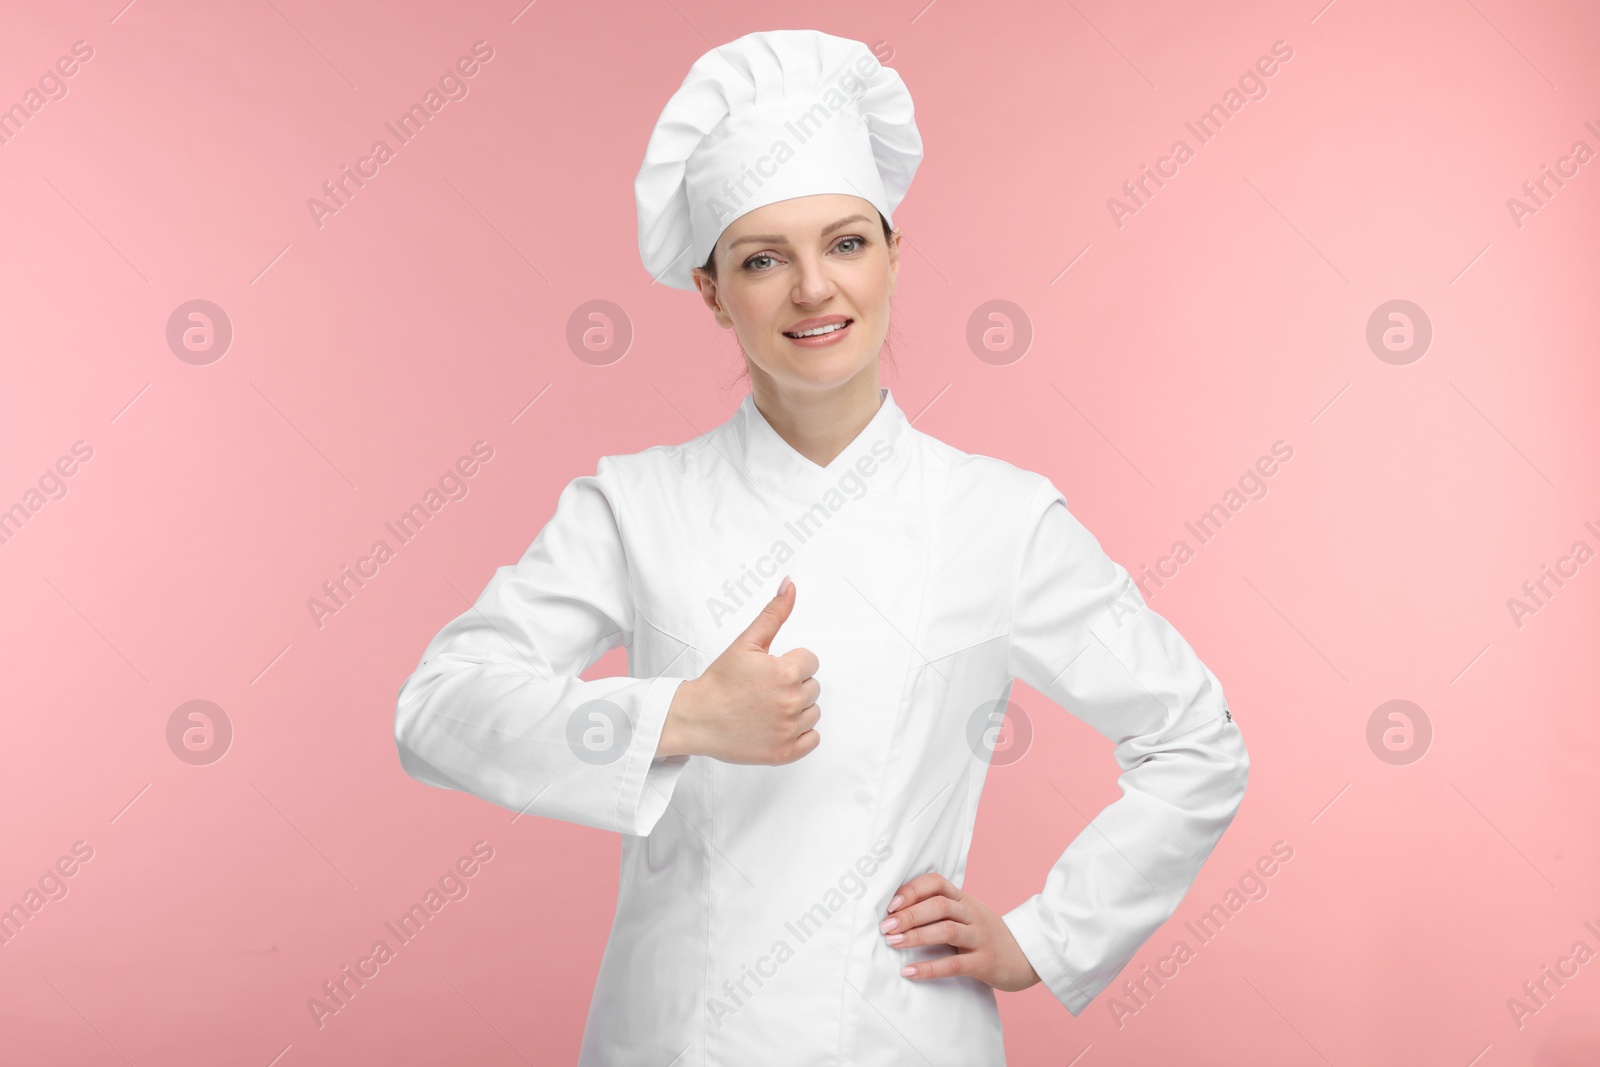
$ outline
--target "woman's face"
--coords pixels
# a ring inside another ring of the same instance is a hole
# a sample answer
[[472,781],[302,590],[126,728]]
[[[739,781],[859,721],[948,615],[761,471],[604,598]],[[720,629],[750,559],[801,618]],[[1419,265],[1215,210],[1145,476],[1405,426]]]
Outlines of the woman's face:
[[[839,387],[875,365],[889,325],[889,299],[895,290],[898,266],[898,235],[886,246],[878,210],[867,200],[846,194],[819,194],[784,200],[749,212],[731,223],[719,238],[715,251],[716,279],[697,267],[693,273],[702,296],[723,328],[732,328],[752,365],[752,376],[763,373],[778,389],[808,391]],[[845,328],[807,340],[792,334],[832,322],[849,322]]]

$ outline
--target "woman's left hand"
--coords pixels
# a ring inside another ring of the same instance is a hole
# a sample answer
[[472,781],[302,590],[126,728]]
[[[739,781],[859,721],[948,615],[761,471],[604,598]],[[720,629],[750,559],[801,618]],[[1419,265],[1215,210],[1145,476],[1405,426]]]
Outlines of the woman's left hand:
[[936,871],[920,875],[900,887],[894,894],[902,899],[896,905],[892,898],[888,917],[898,922],[883,933],[892,946],[898,948],[948,943],[957,950],[954,954],[909,965],[901,972],[913,980],[963,975],[976,978],[1002,991],[1019,991],[1041,981],[1000,915],[972,895],[963,892]]

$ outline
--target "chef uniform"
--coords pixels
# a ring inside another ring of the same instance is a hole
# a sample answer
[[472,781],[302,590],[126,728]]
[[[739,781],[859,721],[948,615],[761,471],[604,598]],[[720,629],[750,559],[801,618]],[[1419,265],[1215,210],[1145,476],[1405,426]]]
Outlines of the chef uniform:
[[[878,928],[897,887],[930,870],[962,886],[978,803],[1014,678],[1021,680],[1113,741],[1122,794],[1068,845],[1037,892],[1002,916],[1048,990],[1078,1016],[1174,911],[1241,804],[1250,760],[1217,678],[1075,517],[1050,479],[991,457],[964,453],[913,428],[889,389],[858,436],[824,468],[792,449],[746,396],[730,419],[691,441],[598,459],[596,473],[567,483],[550,519],[517,564],[499,567],[476,603],[435,635],[399,694],[395,731],[403,769],[425,783],[469,792],[508,809],[618,832],[623,846],[617,908],[584,1032],[579,1067],[750,1067],[754,1065],[1004,1065],[995,990],[973,977],[909,980],[899,968],[954,952],[949,945],[890,947]],[[682,289],[727,222],[701,200],[778,136],[775,121],[835,85],[841,68],[871,62],[832,119],[830,154],[778,164],[735,212],[796,195],[850,191],[890,216],[922,155],[904,85],[860,43],[806,30],[748,35],[701,57],[657,124],[638,183],[642,258],[655,276]],[[820,745],[786,766],[734,765],[701,755],[655,756],[668,709],[682,681],[700,676],[768,603],[785,574],[797,584],[795,607],[769,647],[773,656],[801,646],[816,654]],[[628,650],[628,676],[583,680],[579,675],[619,642]],[[1037,830],[1067,825],[1047,812]]]

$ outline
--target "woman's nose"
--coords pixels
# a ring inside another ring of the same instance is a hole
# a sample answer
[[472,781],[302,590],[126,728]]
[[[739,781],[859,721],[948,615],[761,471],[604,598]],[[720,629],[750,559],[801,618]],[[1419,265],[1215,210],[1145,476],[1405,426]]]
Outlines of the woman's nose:
[[816,303],[830,295],[833,289],[833,283],[826,270],[820,261],[803,260],[797,261],[797,277],[795,285],[796,295],[808,304]]

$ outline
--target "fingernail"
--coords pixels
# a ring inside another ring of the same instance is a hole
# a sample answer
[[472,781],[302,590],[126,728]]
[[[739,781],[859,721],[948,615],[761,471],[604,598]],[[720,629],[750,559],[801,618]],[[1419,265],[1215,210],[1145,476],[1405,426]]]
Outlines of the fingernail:
[[792,583],[790,577],[786,575],[781,582],[776,595],[781,596],[789,587]]
[[880,923],[880,930],[886,933],[894,929],[898,926],[899,922],[898,918],[889,918]]
[[917,972],[914,966],[907,966],[901,969],[901,974],[908,977],[913,975]]
[[903,896],[897,894],[890,902],[888,906],[887,911],[891,912],[897,909],[903,901]]
[[895,933],[887,936],[886,939],[887,943],[891,945],[897,945],[904,941],[906,936],[905,934]]

